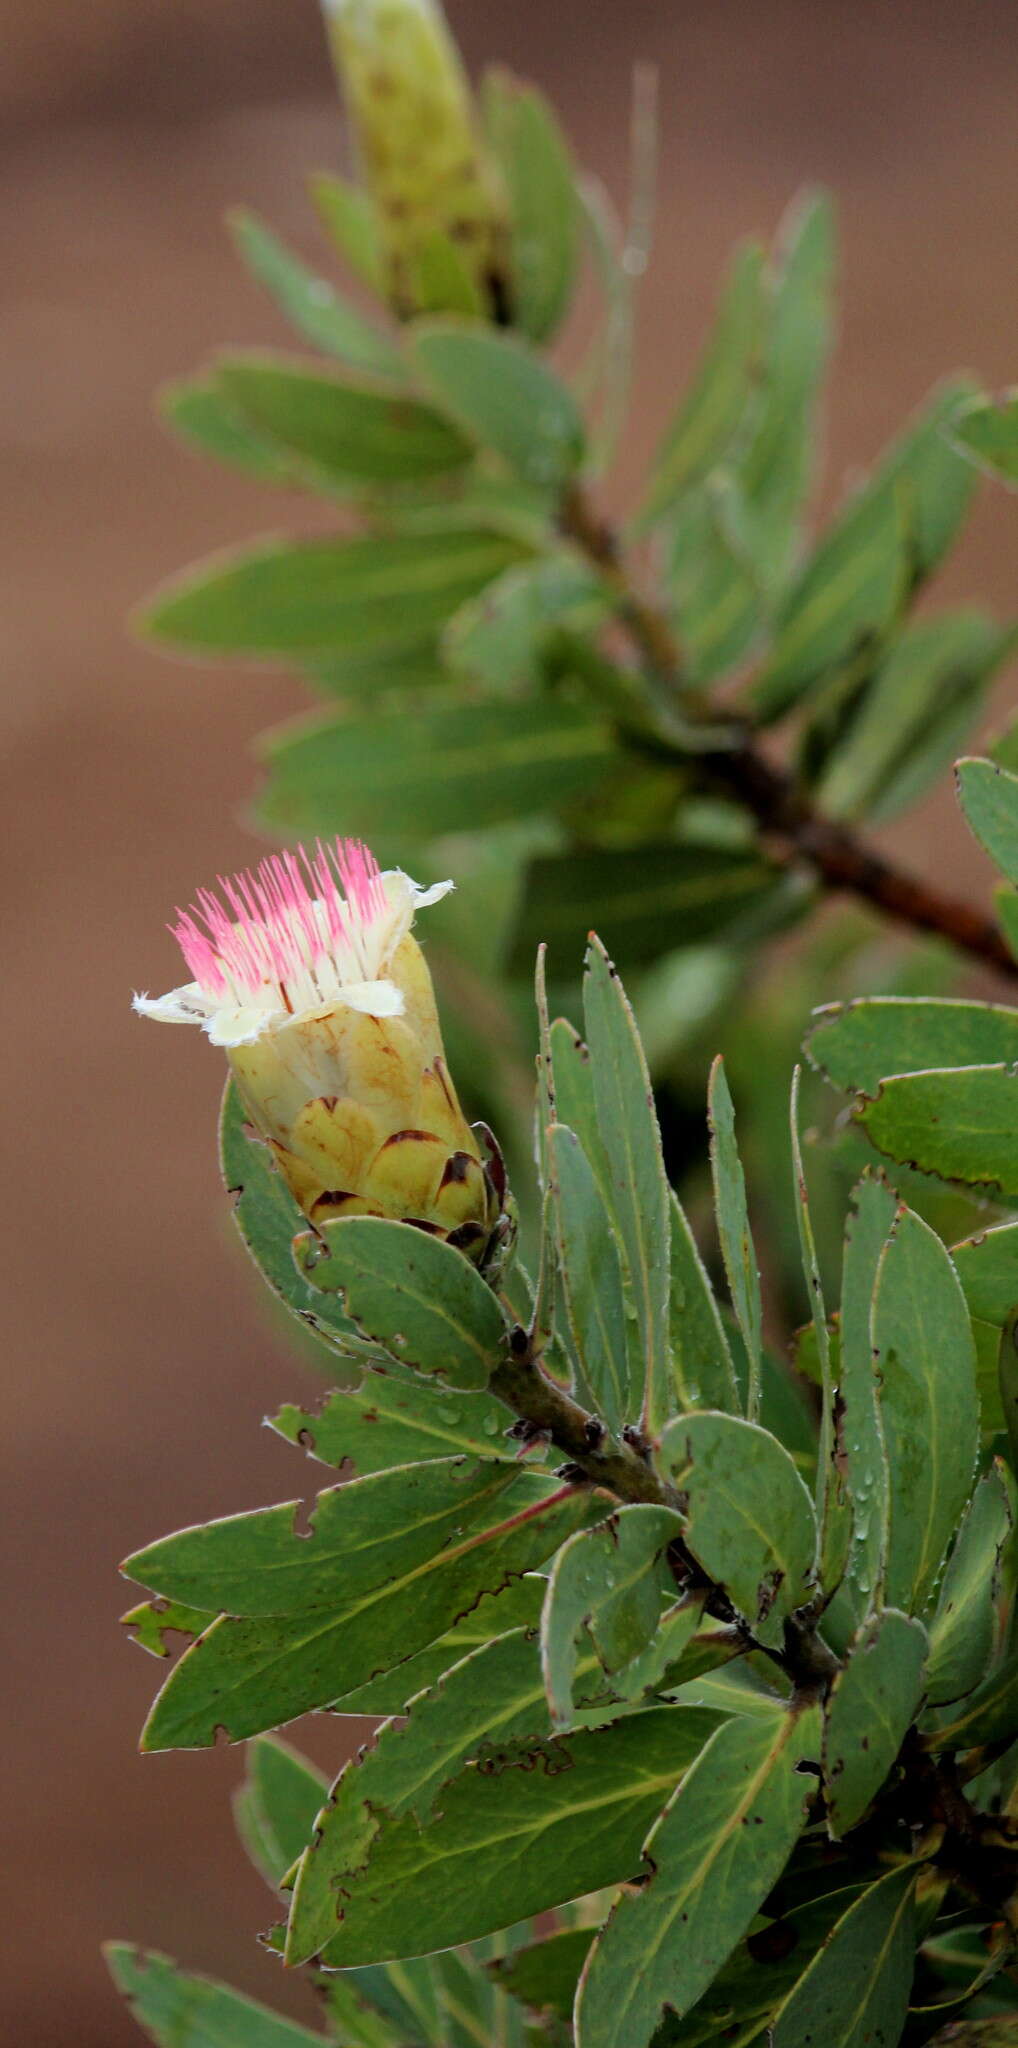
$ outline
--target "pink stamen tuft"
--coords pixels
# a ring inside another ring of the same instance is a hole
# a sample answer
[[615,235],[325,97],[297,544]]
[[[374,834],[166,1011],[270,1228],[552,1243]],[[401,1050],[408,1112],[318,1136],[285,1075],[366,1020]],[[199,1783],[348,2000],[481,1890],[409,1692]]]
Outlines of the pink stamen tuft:
[[212,997],[243,1002],[275,984],[285,1008],[293,1007],[286,984],[314,980],[316,968],[327,960],[342,979],[339,951],[351,952],[364,979],[363,933],[386,914],[387,901],[377,862],[361,841],[337,839],[329,846],[318,840],[313,856],[305,848],[266,857],[255,869],[218,879],[221,898],[203,888],[189,911],[179,911],[173,930],[193,979]]

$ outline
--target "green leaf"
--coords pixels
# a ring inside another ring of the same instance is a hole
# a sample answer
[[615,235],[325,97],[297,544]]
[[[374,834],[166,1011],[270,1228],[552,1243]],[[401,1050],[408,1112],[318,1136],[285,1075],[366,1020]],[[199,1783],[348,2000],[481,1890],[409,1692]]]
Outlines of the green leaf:
[[305,1850],[294,1888],[286,1952],[289,1963],[300,1963],[326,1945],[335,1929],[338,1899],[367,1861],[384,1826],[405,1816],[424,1826],[434,1816],[445,1785],[478,1757],[492,1764],[510,1743],[543,1741],[549,1731],[537,1646],[530,1634],[518,1629],[475,1651],[409,1704],[407,1718],[385,1722],[372,1746],[345,1767],[332,1788],[311,1842],[306,1836],[299,1849]]
[[304,1229],[307,1223],[275,1165],[271,1151],[250,1128],[237,1086],[231,1079],[222,1098],[219,1137],[221,1171],[228,1192],[234,1197],[233,1216],[244,1244],[268,1285],[291,1313],[335,1352],[374,1359],[385,1356],[374,1346],[365,1343],[352,1321],[341,1310],[338,1303],[319,1293],[297,1269],[292,1250],[295,1233]]
[[721,1315],[693,1234],[677,1196],[671,1194],[670,1344],[674,1401],[679,1409],[707,1408],[736,1413],[739,1405],[739,1390]]
[[1013,1653],[968,1696],[950,1722],[942,1725],[926,1738],[934,1749],[965,1750],[986,1744],[1013,1742],[1018,1733],[1018,1653]]
[[808,1713],[802,1720],[789,1715],[763,1723],[735,1719],[717,1731],[652,1828],[643,1848],[651,1869],[640,1891],[622,1895],[595,1941],[581,1979],[576,2006],[577,2048],[645,2048],[665,2014],[680,2019],[706,1990],[743,1935],[782,1871],[804,1821],[811,1790],[796,1765],[816,1753],[816,1718]]
[[236,208],[227,218],[236,247],[251,272],[263,284],[299,332],[317,348],[344,361],[349,367],[405,383],[408,369],[398,349],[352,307],[333,286],[315,274],[288,250],[283,242],[250,211]]
[[247,1853],[274,1890],[304,1850],[326,1796],[327,1780],[308,1760],[277,1738],[260,1737],[248,1746],[246,1778],[233,1797],[234,1822]]
[[1014,629],[1003,629],[983,613],[965,611],[920,621],[904,630],[879,666],[846,733],[840,736],[817,795],[824,812],[840,818],[856,819],[868,814],[879,823],[918,800],[956,757],[996,670],[1014,646]]
[[996,1603],[1000,1594],[1001,1560],[1014,1523],[1011,1502],[1002,1462],[997,1460],[980,1480],[960,1526],[929,1628],[930,1644],[925,1692],[931,1705],[947,1704],[961,1698],[984,1679],[997,1635]]
[[984,471],[1007,484],[1018,486],[1018,391],[1008,391],[996,402],[986,397],[975,397],[955,414],[950,425],[951,440]]
[[332,173],[316,173],[308,180],[312,200],[334,244],[354,272],[380,297],[385,293],[385,278],[373,203],[364,188]]
[[621,1507],[597,1527],[579,1532],[558,1553],[550,1575],[541,1624],[541,1651],[546,1693],[553,1723],[566,1727],[573,1723],[577,1670],[583,1648],[593,1647],[602,1671],[610,1678],[643,1653],[654,1639],[661,1614],[663,1589],[669,1575],[661,1562],[670,1542],[681,1534],[681,1520],[671,1509],[639,1504]]
[[865,1621],[848,1648],[846,1661],[834,1679],[825,1709],[822,1762],[830,1831],[837,1840],[859,1821],[891,1771],[921,1699],[923,1667],[928,1640],[921,1624],[889,1606]]
[[750,694],[755,714],[763,724],[779,719],[826,674],[878,644],[896,616],[905,588],[905,533],[902,507],[894,492],[863,490],[826,533],[778,611],[773,650]]
[[661,517],[724,456],[743,419],[753,391],[764,325],[764,252],[757,242],[747,242],[737,249],[707,346],[692,384],[662,442],[655,464],[648,506],[648,517]]
[[1018,1309],[1009,1314],[1000,1334],[997,1364],[997,1380],[1000,1405],[1003,1415],[1012,1472],[1018,1474]]
[[819,1533],[818,1574],[822,1586],[833,1591],[842,1579],[851,1544],[852,1513],[836,1439],[835,1414],[836,1387],[822,1283],[804,1170],[799,1123],[799,1093],[801,1069],[795,1066],[790,1099],[791,1152],[800,1250],[806,1294],[809,1302],[818,1361],[822,1400],[815,1497]]
[[1018,778],[991,760],[967,758],[957,762],[956,772],[959,794],[969,825],[987,852],[1009,881],[1018,882]]
[[437,639],[430,645],[425,642],[396,654],[337,655],[303,664],[303,673],[318,695],[354,704],[374,704],[395,699],[407,702],[448,687],[450,679],[437,654]]
[[178,434],[208,455],[265,482],[290,486],[309,483],[308,470],[292,460],[279,445],[254,427],[225,392],[216,373],[211,371],[174,381],[162,388],[158,396],[159,413]]
[[577,1134],[604,1199],[608,1200],[609,1168],[602,1138],[589,1049],[566,1018],[558,1018],[551,1025],[549,1036],[555,1110],[557,1119]]
[[809,1598],[817,1537],[811,1498],[789,1454],[777,1440],[757,1424],[721,1414],[700,1411],[671,1423],[662,1437],[660,1459],[679,1492],[688,1546],[710,1577],[721,1583],[758,1638],[768,1644],[780,1644],[784,1617]]
[[270,780],[259,801],[262,817],[301,835],[335,832],[407,834],[429,840],[445,832],[473,831],[592,794],[605,778],[616,755],[609,728],[566,700],[548,698],[528,702],[524,717],[516,703],[470,701],[378,708],[359,716],[301,718],[271,732],[258,743]]
[[[297,1964],[327,1945],[337,1922],[337,1902],[369,1861],[374,1847],[390,1824],[408,1817],[424,1828],[441,1816],[446,1788],[471,1762],[483,1773],[513,1766],[521,1751],[532,1748],[540,1755],[550,1733],[537,1643],[530,1632],[518,1629],[478,1649],[409,1703],[406,1719],[385,1723],[372,1746],[340,1773],[305,1854],[295,1884],[286,1959]],[[583,1662],[588,1680],[600,1676],[596,1657],[588,1645]],[[595,1710],[606,1721],[608,1709]]]
[[1018,1303],[1018,1222],[989,1228],[951,1248],[951,1256],[972,1316],[1001,1327]]
[[960,406],[967,401],[973,389],[971,380],[961,376],[938,385],[885,457],[877,474],[877,485],[894,490],[903,506],[906,520],[911,582],[914,586],[933,572],[953,544],[970,506],[975,483],[969,465],[961,458],[944,430],[953,425]]
[[338,653],[373,657],[426,644],[459,605],[523,556],[525,549],[507,537],[480,528],[293,542],[269,539],[196,565],[164,587],[139,621],[144,633],[201,654],[238,653],[264,658]]
[[107,1943],[103,1952],[116,1986],[128,2002],[140,2026],[160,2048],[324,2048],[325,2037],[276,2014],[216,1981],[180,1970],[169,1958],[127,1943]]
[[572,296],[579,252],[579,220],[574,169],[565,137],[549,101],[539,92],[500,68],[487,71],[482,91],[486,128],[509,194],[512,244],[512,322],[534,342],[543,342],[555,332],[567,310]]
[[456,1390],[484,1389],[504,1353],[509,1326],[500,1304],[471,1261],[445,1241],[407,1224],[379,1217],[358,1216],[333,1220],[298,1239],[293,1250],[298,1264],[316,1290],[339,1294],[352,1321],[400,1362],[423,1374],[435,1374]]
[[560,961],[581,947],[595,915],[616,960],[627,967],[658,960],[663,947],[738,937],[739,927],[774,894],[775,871],[754,852],[684,845],[665,840],[645,845],[554,853],[534,858],[525,869],[521,907],[513,934],[509,964],[516,971],[528,971],[538,943],[545,939]]
[[669,1407],[669,1312],[671,1222],[669,1188],[665,1177],[661,1141],[650,1080],[631,1007],[616,971],[599,939],[592,933],[586,954],[583,987],[585,1029],[602,1140],[608,1164],[610,1201],[627,1260],[643,1360],[644,1383],[632,1385],[629,1398],[646,1432],[656,1437]]
[[408,1703],[475,1650],[520,1626],[535,1634],[539,1624],[546,1587],[546,1578],[533,1573],[509,1581],[500,1591],[483,1594],[475,1606],[458,1618],[451,1629],[389,1672],[376,1675],[333,1702],[329,1711],[347,1716],[371,1716],[402,1715]]
[[421,1827],[409,1814],[381,1827],[364,1867],[350,1874],[342,1901],[332,1900],[333,1933],[320,1953],[326,1966],[337,1968],[450,1947],[630,1876],[640,1867],[641,1842],[660,1805],[718,1725],[718,1715],[700,1708],[664,1707],[624,1718],[604,1728],[577,1731],[533,1745],[509,1745],[486,1769],[474,1764],[445,1786],[434,1818]]
[[552,1124],[546,1133],[555,1234],[568,1323],[583,1376],[584,1390],[595,1412],[615,1434],[626,1421],[636,1421],[639,1403],[633,1399],[629,1383],[626,1322],[622,1267],[612,1224],[596,1180],[578,1137],[564,1125]]
[[771,304],[763,353],[760,404],[738,471],[742,491],[751,510],[763,552],[761,566],[768,585],[784,579],[796,551],[798,522],[811,481],[816,439],[814,416],[817,392],[829,355],[833,322],[832,294],[835,263],[835,222],[832,201],[824,192],[806,189],[789,206],[780,225],[770,283]]
[[514,1577],[538,1567],[576,1528],[597,1517],[600,1509],[579,1491],[548,1493],[548,1482],[536,1473],[484,1465],[471,1474],[461,1461],[451,1459],[369,1476],[320,1496],[311,1544],[294,1532],[292,1505],[238,1517],[169,1539],[131,1561],[131,1570],[148,1570],[174,1582],[216,1585],[216,1595],[236,1594],[250,1614],[225,1614],[181,1659],[155,1703],[142,1739],[146,1749],[207,1746],[221,1725],[235,1742],[342,1699],[378,1674],[394,1668],[448,1632],[482,1592],[496,1592]]
[[936,1068],[1018,1061],[1018,1010],[999,1005],[934,997],[878,997],[828,1005],[818,1010],[806,1047],[812,1064],[840,1089],[875,1097],[884,1078]]
[[897,1213],[897,1196],[882,1177],[867,1173],[853,1189],[846,1228],[843,1263],[841,1323],[840,1391],[844,1406],[839,1435],[848,1470],[848,1485],[853,1507],[853,1536],[841,1597],[857,1623],[873,1608],[885,1566],[889,1480],[888,1465],[873,1365],[871,1334],[871,1308],[879,1262]]
[[746,652],[770,614],[796,553],[799,519],[812,468],[814,400],[829,347],[833,228],[830,204],[823,195],[805,195],[789,210],[779,232],[777,260],[769,267],[764,331],[748,404],[737,435],[701,488],[683,500],[672,523],[670,584],[692,679],[702,684],[728,671]]
[[496,1982],[523,2004],[538,2012],[551,2013],[567,2023],[571,2018],[577,1981],[595,1933],[594,1927],[563,1927],[542,1940],[520,1947],[511,1955],[488,1965]]
[[915,1908],[916,1868],[906,1864],[882,1877],[848,1908],[778,2011],[769,2037],[774,2048],[805,2048],[821,2039],[832,2048],[868,2048],[873,2041],[890,2045],[898,2041],[906,2016],[915,1964]]
[[444,1393],[437,1382],[432,1386],[381,1371],[369,1371],[356,1389],[339,1388],[329,1393],[317,1412],[287,1403],[271,1420],[272,1427],[291,1443],[301,1446],[322,1463],[338,1468],[350,1460],[360,1477],[401,1465],[457,1454],[496,1458],[502,1450],[509,1417],[503,1405],[488,1393]]
[[218,357],[216,367],[219,384],[242,416],[274,445],[301,461],[311,463],[343,489],[424,481],[459,470],[471,460],[472,450],[463,436],[433,408],[410,396],[355,384],[291,357],[255,350]]
[[443,656],[453,672],[499,692],[514,690],[531,682],[542,661],[544,645],[553,626],[578,608],[603,608],[607,602],[605,587],[595,571],[577,557],[560,550],[509,570],[479,597],[469,600],[451,619],[443,636]]
[[708,1118],[711,1136],[710,1152],[719,1240],[736,1319],[745,1345],[748,1363],[747,1413],[751,1422],[759,1417],[762,1340],[762,1307],[758,1266],[748,1215],[745,1178],[736,1140],[734,1110],[721,1055],[712,1064],[708,1095]]
[[452,420],[464,428],[481,447],[498,454],[522,481],[547,488],[561,488],[583,460],[584,427],[574,399],[537,354],[519,339],[476,326],[448,321],[416,323],[410,333],[411,359]]
[[958,529],[971,496],[972,478],[942,431],[968,386],[958,383],[936,390],[917,420],[894,445],[871,480],[835,519],[779,608],[773,652],[750,694],[758,717],[766,722],[780,716],[827,674],[855,658],[875,652],[906,599],[939,562]]
[[907,1612],[919,1612],[936,1582],[946,1550],[970,1495],[979,1439],[979,1410],[973,1339],[964,1297],[947,1252],[932,1230],[916,1214],[902,1207],[880,1258],[872,1311],[872,1339],[879,1408],[886,1446],[890,1488],[885,1596],[888,1603]]
[[1018,1199],[1018,1072],[1012,1064],[967,1066],[892,1076],[882,1082],[875,1100],[857,1104],[855,1115],[878,1150],[923,1171],[965,1184],[982,1196],[1009,1202]]
[[194,1639],[216,1618],[214,1612],[195,1608],[183,1603],[156,1599],[141,1603],[121,1617],[122,1625],[133,1631],[132,1640],[149,1653],[165,1659],[172,1655],[172,1649],[166,1638],[168,1634],[177,1634]]
[[317,1608],[361,1610],[364,1599],[400,1597],[427,1572],[452,1548],[472,1551],[480,1528],[483,1542],[499,1529],[509,1494],[509,1508],[542,1508],[552,1482],[511,1462],[487,1463],[448,1458],[372,1475],[321,1491],[310,1513],[307,1535],[298,1528],[298,1501],[238,1514],[174,1533],[127,1558],[122,1570],[129,1576],[172,1599],[193,1599],[208,1610],[250,1617],[295,1617]]

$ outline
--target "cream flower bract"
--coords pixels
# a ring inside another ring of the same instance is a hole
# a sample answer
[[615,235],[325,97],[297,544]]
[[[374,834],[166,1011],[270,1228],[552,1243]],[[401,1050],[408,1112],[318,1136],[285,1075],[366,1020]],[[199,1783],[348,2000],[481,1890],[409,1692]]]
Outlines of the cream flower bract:
[[219,894],[204,890],[172,928],[194,979],[162,997],[134,996],[135,1010],[160,1021],[198,1024],[227,1057],[251,1121],[271,1148],[296,1200],[312,1222],[350,1213],[397,1217],[449,1235],[481,1255],[499,1209],[474,1133],[464,1119],[446,1066],[430,974],[411,929],[417,908],[439,901],[453,885],[448,881],[423,890],[399,870],[383,872],[360,842],[339,840],[267,857],[256,869],[219,882]]

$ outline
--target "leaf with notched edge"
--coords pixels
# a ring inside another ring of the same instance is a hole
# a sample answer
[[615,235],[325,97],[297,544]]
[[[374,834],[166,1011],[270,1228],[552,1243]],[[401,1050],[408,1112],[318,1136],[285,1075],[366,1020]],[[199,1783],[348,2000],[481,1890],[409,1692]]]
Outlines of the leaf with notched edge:
[[450,1947],[633,1875],[641,1866],[641,1843],[660,1806],[718,1725],[718,1715],[700,1708],[658,1707],[602,1727],[551,1738],[540,1745],[510,1745],[491,1771],[472,1764],[444,1787],[436,1817],[420,1827],[410,1814],[383,1823],[364,1866],[348,1874],[342,1893],[333,1892],[298,1936],[297,1899],[291,1960],[297,1962],[317,1952],[326,1967],[341,1968]]
[[577,2048],[646,2048],[663,2016],[672,2012],[680,2020],[706,1990],[745,1933],[783,1869],[802,1828],[815,1780],[798,1768],[817,1754],[818,1730],[815,1712],[760,1721],[734,1719],[717,1731],[652,1828],[643,1847],[651,1872],[640,1891],[621,1895],[593,1945],[578,1987],[576,2010]]
[[380,1673],[330,1704],[330,1714],[381,1717],[402,1714],[410,1701],[429,1688],[472,1653],[519,1627],[534,1633],[539,1624],[546,1584],[545,1576],[532,1572],[511,1580],[497,1591],[486,1593],[440,1637],[388,1672]]
[[1001,1005],[944,998],[876,997],[828,1005],[817,1010],[805,1045],[810,1061],[834,1086],[846,1092],[875,1096],[886,1077],[938,1068],[1018,1061],[1018,1011]]
[[1018,1306],[1018,1223],[1008,1223],[982,1230],[972,1237],[951,1247],[951,1256],[972,1316],[986,1322],[1002,1327],[1013,1309]]
[[406,1224],[381,1217],[354,1217],[331,1221],[297,1239],[293,1255],[315,1291],[341,1295],[346,1311],[358,1327],[399,1361],[424,1374],[434,1373],[459,1390],[484,1389],[503,1355],[508,1329],[503,1309],[470,1260],[441,1239]]
[[760,1640],[777,1645],[782,1639],[784,1617],[809,1598],[816,1547],[816,1524],[811,1498],[787,1450],[763,1428],[738,1418],[702,1410],[670,1423],[662,1438],[660,1460],[680,1494],[686,1543],[709,1576],[719,1582]]
[[[341,1771],[319,1816],[314,1837],[307,1845],[294,1890],[289,1957],[300,1956],[321,1937],[315,1930],[333,1931],[337,1898],[371,1857],[373,1846],[388,1825],[408,1816],[424,1829],[441,1817],[446,1787],[472,1762],[484,1773],[497,1772],[503,1763],[513,1764],[526,1744],[538,1748],[551,1736],[538,1645],[532,1632],[520,1628],[474,1651],[408,1704],[406,1717],[385,1722],[371,1745]],[[578,1690],[597,1692],[603,1676],[595,1653],[588,1646],[577,1676]],[[618,1717],[617,1705],[592,1704],[579,1717],[585,1726],[609,1723]]]
[[157,1699],[141,1739],[147,1749],[206,1746],[222,1726],[233,1741],[282,1725],[301,1713],[326,1707],[435,1642],[481,1597],[540,1565],[574,1529],[603,1515],[603,1503],[577,1490],[549,1491],[550,1482],[536,1473],[486,1464],[471,1471],[460,1460],[443,1460],[356,1480],[321,1497],[312,1537],[295,1535],[292,1507],[264,1511],[173,1537],[131,1561],[131,1569],[168,1579],[215,1585],[221,1606],[244,1604],[247,1614],[224,1613],[181,1659]]
[[1010,1204],[1018,1201],[1018,1068],[1011,1064],[966,1066],[891,1076],[881,1083],[875,1099],[857,1104],[855,1115],[878,1151],[917,1169],[966,1186],[982,1197]]
[[541,1625],[541,1648],[547,1698],[553,1721],[567,1727],[573,1720],[577,1671],[583,1648],[592,1646],[604,1673],[609,1677],[646,1651],[655,1636],[660,1621],[666,1569],[661,1563],[668,1544],[682,1533],[680,1517],[669,1508],[638,1504],[620,1507],[606,1521],[571,1538],[558,1553],[550,1574]]
[[394,1367],[390,1374],[382,1370],[367,1372],[357,1389],[333,1389],[316,1412],[288,1403],[271,1420],[271,1426],[285,1439],[306,1449],[315,1459],[336,1469],[350,1460],[360,1477],[401,1465],[454,1455],[496,1458],[505,1456],[504,1438],[509,1424],[508,1411],[492,1396],[483,1392],[444,1392],[438,1382],[429,1386]]

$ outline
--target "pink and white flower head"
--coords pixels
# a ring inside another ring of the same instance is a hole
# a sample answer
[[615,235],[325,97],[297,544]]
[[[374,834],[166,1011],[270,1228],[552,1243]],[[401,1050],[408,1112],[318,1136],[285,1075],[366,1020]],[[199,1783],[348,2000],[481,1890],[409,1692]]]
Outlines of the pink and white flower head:
[[403,1015],[405,994],[389,972],[398,949],[410,932],[417,909],[435,903],[454,887],[450,880],[423,890],[400,870],[382,871],[361,841],[336,839],[333,843],[265,857],[256,868],[219,881],[219,895],[203,889],[190,909],[179,913],[173,930],[193,979],[159,998],[135,994],[134,1009],[159,1021],[199,1024],[214,1044],[227,1049],[253,1044],[266,1034],[345,1008],[381,1019]]

